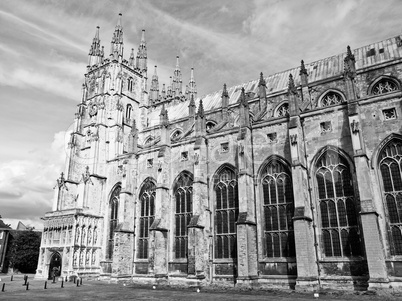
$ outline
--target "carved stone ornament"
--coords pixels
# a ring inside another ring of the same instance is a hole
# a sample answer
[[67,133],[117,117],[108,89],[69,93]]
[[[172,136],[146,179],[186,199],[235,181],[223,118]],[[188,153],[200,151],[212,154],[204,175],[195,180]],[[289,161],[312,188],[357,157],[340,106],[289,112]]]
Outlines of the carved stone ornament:
[[62,172],[59,179],[57,179],[57,183],[55,187],[53,188],[54,190],[57,186],[59,189],[65,188],[68,192],[68,189],[66,185],[65,186],[65,182],[64,173]]
[[239,153],[242,157],[244,154],[244,145],[240,143],[238,147],[239,151]]
[[199,153],[195,153],[194,156],[194,164],[197,165],[199,164]]
[[82,182],[84,182],[84,184],[88,184],[86,183],[88,182],[93,185],[94,185],[90,177],[89,169],[89,165],[88,167],[87,165],[85,173],[82,174]]
[[297,134],[292,134],[294,135],[290,135],[290,139],[291,145],[296,145],[297,143]]
[[359,122],[355,121],[357,120],[352,120],[354,121],[350,124],[351,128],[353,134],[355,134],[359,132]]
[[98,111],[98,107],[97,104],[93,103],[92,103],[90,104],[89,105],[89,114],[91,117],[96,115]]

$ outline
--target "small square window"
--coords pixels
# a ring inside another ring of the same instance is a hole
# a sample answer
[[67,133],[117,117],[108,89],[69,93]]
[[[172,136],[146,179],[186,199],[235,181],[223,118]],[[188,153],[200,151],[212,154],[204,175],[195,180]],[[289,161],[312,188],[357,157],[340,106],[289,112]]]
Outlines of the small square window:
[[187,161],[188,159],[188,152],[186,151],[181,153],[181,157],[180,160],[183,161]]
[[226,143],[222,143],[221,146],[221,152],[224,153],[229,152],[229,144],[227,141]]
[[147,168],[152,168],[153,166],[153,159],[147,159]]
[[385,120],[392,120],[397,118],[396,112],[395,108],[389,108],[391,109],[387,109],[383,110],[384,121]]
[[374,48],[370,49],[368,52],[367,50],[366,56],[368,57],[376,55],[375,54],[375,49]]
[[384,48],[380,48],[382,49],[379,49],[379,53],[384,53]]
[[332,130],[332,126],[331,121],[328,121],[320,123],[321,134],[322,133],[331,132]]
[[271,133],[267,134],[267,135],[269,142],[276,142],[277,140],[277,134],[278,133],[275,132]]

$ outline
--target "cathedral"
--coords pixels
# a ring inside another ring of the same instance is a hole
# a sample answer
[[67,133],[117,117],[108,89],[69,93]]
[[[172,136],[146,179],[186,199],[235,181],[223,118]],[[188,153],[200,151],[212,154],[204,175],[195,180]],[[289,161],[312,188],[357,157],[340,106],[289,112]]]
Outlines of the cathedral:
[[346,47],[346,52],[310,63],[302,63],[298,67],[267,76],[256,70],[256,80],[228,88],[222,81],[223,89],[199,98],[193,68],[188,85],[183,86],[179,57],[169,84],[160,86],[156,66],[148,82],[147,48],[144,30],[137,51],[132,50],[128,59],[123,56],[123,29],[120,17],[111,40],[110,54],[100,43],[98,28],[89,51],[87,70],[82,87],[82,97],[75,114],[74,127],[69,135],[68,154],[65,169],[56,182],[52,211],[43,216],[44,228],[36,277],[91,277],[156,285],[208,286],[207,285],[312,290],[326,288],[373,290],[380,289],[402,289],[402,69],[402,36],[398,35],[357,49]]

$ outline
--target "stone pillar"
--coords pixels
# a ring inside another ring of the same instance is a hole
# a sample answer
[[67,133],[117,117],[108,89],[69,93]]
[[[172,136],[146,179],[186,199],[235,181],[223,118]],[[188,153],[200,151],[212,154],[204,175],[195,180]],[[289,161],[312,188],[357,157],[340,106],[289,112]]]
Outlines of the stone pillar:
[[360,127],[361,122],[358,112],[358,103],[349,103],[349,118],[350,130],[354,154],[354,160],[360,200],[361,208],[361,213],[360,211],[365,250],[369,272],[369,289],[383,288],[388,287],[387,283],[389,283],[385,261],[385,249],[382,242],[378,220],[378,214],[373,201],[374,194],[372,190],[370,175],[369,161],[366,155],[364,143]]
[[209,233],[210,216],[208,208],[207,161],[207,149],[206,142],[204,137],[198,137],[195,144],[194,151],[194,170],[193,193],[193,215],[188,227],[188,278],[193,278],[202,279],[210,277],[208,265],[209,253],[209,241],[208,237]]
[[318,284],[318,278],[319,276],[315,246],[315,237],[312,213],[310,209],[311,208],[308,182],[308,178],[303,141],[303,133],[301,128],[299,116],[291,116],[289,124],[289,135],[292,164],[292,176],[294,200],[295,211],[293,221],[295,242],[297,271],[296,288],[302,290],[309,289],[314,290]]
[[238,137],[238,159],[239,165],[238,182],[239,204],[239,216],[237,222],[237,258],[238,262],[237,267],[238,274],[237,285],[244,285],[248,286],[253,284],[256,280],[258,276],[257,269],[258,260],[257,253],[257,234],[255,212],[255,199],[252,162],[252,154],[251,131],[249,127],[245,127],[240,129]]

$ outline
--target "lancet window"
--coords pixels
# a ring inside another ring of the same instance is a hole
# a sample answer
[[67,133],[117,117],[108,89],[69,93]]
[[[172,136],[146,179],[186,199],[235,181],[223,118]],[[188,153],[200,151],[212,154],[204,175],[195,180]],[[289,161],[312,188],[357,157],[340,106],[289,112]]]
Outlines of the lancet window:
[[112,259],[113,255],[114,243],[114,235],[118,222],[118,213],[119,197],[121,189],[121,188],[122,187],[119,186],[115,187],[111,194],[109,204],[109,215],[110,213],[109,222],[109,231],[108,240],[107,253],[107,257],[108,259]]
[[152,224],[154,220],[155,192],[156,187],[154,181],[148,178],[143,184],[141,189],[139,198],[140,202],[139,232],[138,245],[138,249],[137,258],[142,259],[148,259],[148,249],[149,229]]

